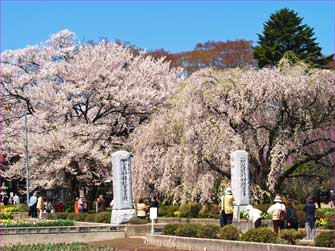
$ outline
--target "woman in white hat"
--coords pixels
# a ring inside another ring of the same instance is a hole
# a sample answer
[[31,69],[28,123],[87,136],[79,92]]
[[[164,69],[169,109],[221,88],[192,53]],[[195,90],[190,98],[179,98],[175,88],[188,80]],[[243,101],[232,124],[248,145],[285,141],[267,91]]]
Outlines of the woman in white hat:
[[234,198],[232,194],[232,191],[230,187],[228,187],[225,191],[225,195],[221,197],[220,210],[221,208],[220,219],[220,226],[222,227],[225,225],[232,224],[233,214],[233,208]]
[[286,208],[284,204],[283,205],[279,195],[276,195],[274,200],[274,204],[270,206],[268,210],[267,211],[268,214],[272,216],[273,227],[275,232],[278,234],[279,229],[283,228],[284,224],[284,222],[281,218],[281,215],[285,215],[286,211]]

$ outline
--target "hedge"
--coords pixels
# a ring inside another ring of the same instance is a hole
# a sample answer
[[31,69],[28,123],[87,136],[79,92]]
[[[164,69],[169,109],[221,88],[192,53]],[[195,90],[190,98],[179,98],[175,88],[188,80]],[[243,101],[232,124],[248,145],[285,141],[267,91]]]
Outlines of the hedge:
[[231,225],[226,225],[222,228],[220,229],[219,233],[219,237],[220,239],[229,240],[239,240],[240,238],[240,231],[234,226],[230,224]]
[[319,233],[321,234],[317,235],[314,242],[315,242],[315,246],[320,247],[330,247],[330,248],[334,247],[334,231],[328,231],[330,232]]
[[276,243],[277,237],[276,233],[272,230],[268,228],[263,227],[259,227],[261,228],[250,229],[246,232],[241,235],[241,240],[244,241],[254,242],[269,243]]

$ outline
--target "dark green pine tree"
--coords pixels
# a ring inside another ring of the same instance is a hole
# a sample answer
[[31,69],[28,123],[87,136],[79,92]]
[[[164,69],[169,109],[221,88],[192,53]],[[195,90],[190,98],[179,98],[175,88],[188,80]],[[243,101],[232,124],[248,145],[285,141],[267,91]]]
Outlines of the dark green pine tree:
[[[291,51],[295,53],[299,59],[311,64],[320,64],[321,54],[321,49],[315,41],[313,29],[306,25],[302,25],[301,23],[303,19],[298,16],[298,14],[291,10],[284,8],[271,15],[269,20],[264,25],[263,35],[257,34],[259,38],[258,45],[255,47],[254,56],[258,61],[258,66],[262,67],[270,65],[276,65],[286,52]],[[329,62],[323,62],[326,64]]]

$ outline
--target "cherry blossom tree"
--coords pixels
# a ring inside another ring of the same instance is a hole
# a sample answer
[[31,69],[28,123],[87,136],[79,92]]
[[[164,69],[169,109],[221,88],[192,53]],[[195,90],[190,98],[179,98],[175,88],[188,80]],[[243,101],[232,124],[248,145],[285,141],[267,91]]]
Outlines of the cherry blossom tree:
[[91,45],[81,45],[74,42],[74,34],[69,31],[63,31],[53,36],[46,43],[21,50],[4,52],[2,56],[2,67],[5,73],[1,80],[3,100],[5,109],[3,120],[5,125],[3,137],[3,151],[9,160],[9,164],[1,174],[8,179],[22,179],[24,175],[23,114],[27,111],[29,115],[30,180],[32,189],[39,187],[48,188],[75,186],[94,186],[110,178],[111,160],[111,153],[120,148],[129,149],[129,137],[137,126],[144,124],[157,109],[166,105],[166,101],[178,84],[180,76],[180,69],[170,69],[168,63],[138,54],[134,55],[131,50],[120,45],[108,42]]
[[254,70],[256,69],[235,69],[219,71],[207,69],[196,72],[187,79],[177,95],[173,99],[173,106],[163,110],[147,125],[138,129],[134,137],[135,171],[134,175],[137,182],[136,195],[141,196],[153,186],[158,191],[178,197],[191,198],[200,195],[205,200],[213,197],[212,187],[219,183],[226,184],[230,178],[229,154],[234,150],[245,149],[249,154],[250,175],[253,195],[257,197],[263,191],[278,192],[283,181],[293,175],[299,166],[316,160],[325,168],[329,168],[334,150],[332,135],[334,106],[333,83],[333,72],[328,70],[313,70],[300,65],[292,67],[284,62],[281,68]]

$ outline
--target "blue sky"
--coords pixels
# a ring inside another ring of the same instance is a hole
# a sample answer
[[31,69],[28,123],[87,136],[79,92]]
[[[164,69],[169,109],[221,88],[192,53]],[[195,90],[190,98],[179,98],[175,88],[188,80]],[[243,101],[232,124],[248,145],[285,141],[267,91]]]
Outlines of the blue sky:
[[258,39],[256,34],[263,32],[263,23],[267,21],[270,15],[280,9],[286,7],[298,12],[299,16],[304,18],[303,23],[313,27],[317,41],[321,47],[323,54],[331,54],[334,50],[334,0],[314,1],[197,1],[79,1],[27,1],[1,0],[1,50],[22,48],[28,45],[37,44],[45,40],[52,34],[66,28],[76,33],[78,41],[96,40],[105,36],[111,40],[118,38],[123,41],[127,41],[141,48],[150,49],[163,48],[171,52],[192,50],[197,43],[212,40],[219,41],[242,39],[252,40],[255,46]]

